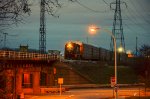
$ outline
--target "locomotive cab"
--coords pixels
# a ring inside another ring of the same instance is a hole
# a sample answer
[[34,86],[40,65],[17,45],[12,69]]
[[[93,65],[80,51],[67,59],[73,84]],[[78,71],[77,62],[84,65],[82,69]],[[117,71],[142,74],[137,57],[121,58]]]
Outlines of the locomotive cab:
[[66,42],[65,49],[65,59],[80,59],[80,45],[77,44],[72,42],[68,42],[67,44]]

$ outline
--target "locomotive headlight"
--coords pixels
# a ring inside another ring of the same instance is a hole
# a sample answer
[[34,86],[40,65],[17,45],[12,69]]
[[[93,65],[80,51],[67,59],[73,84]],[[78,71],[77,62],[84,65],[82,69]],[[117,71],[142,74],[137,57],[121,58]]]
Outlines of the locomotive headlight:
[[72,50],[73,48],[73,47],[72,43],[68,43],[66,47],[67,47],[67,50]]

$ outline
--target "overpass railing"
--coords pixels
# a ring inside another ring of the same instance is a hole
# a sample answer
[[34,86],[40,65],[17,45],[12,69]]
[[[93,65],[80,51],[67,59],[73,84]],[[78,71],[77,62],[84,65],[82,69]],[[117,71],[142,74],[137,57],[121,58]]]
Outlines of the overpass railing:
[[47,54],[33,53],[23,52],[9,51],[0,50],[0,58],[16,59],[24,59],[39,60],[57,60],[61,57],[58,55],[51,55]]

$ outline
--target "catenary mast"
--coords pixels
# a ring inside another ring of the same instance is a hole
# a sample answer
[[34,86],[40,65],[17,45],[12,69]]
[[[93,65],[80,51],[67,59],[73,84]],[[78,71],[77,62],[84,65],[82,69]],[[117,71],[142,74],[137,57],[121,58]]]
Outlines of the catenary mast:
[[39,52],[41,53],[45,53],[46,51],[46,27],[45,14],[45,0],[41,0],[40,9],[40,23],[39,36]]

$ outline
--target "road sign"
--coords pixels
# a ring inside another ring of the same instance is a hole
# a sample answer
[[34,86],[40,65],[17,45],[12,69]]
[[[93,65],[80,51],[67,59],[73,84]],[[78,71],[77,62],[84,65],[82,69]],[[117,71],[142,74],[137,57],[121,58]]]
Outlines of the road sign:
[[63,84],[63,78],[58,78],[58,84]]
[[111,77],[111,87],[114,87],[115,85],[115,77]]
[[58,84],[60,84],[60,96],[62,92],[62,86],[61,86],[63,83],[63,78],[58,78]]

